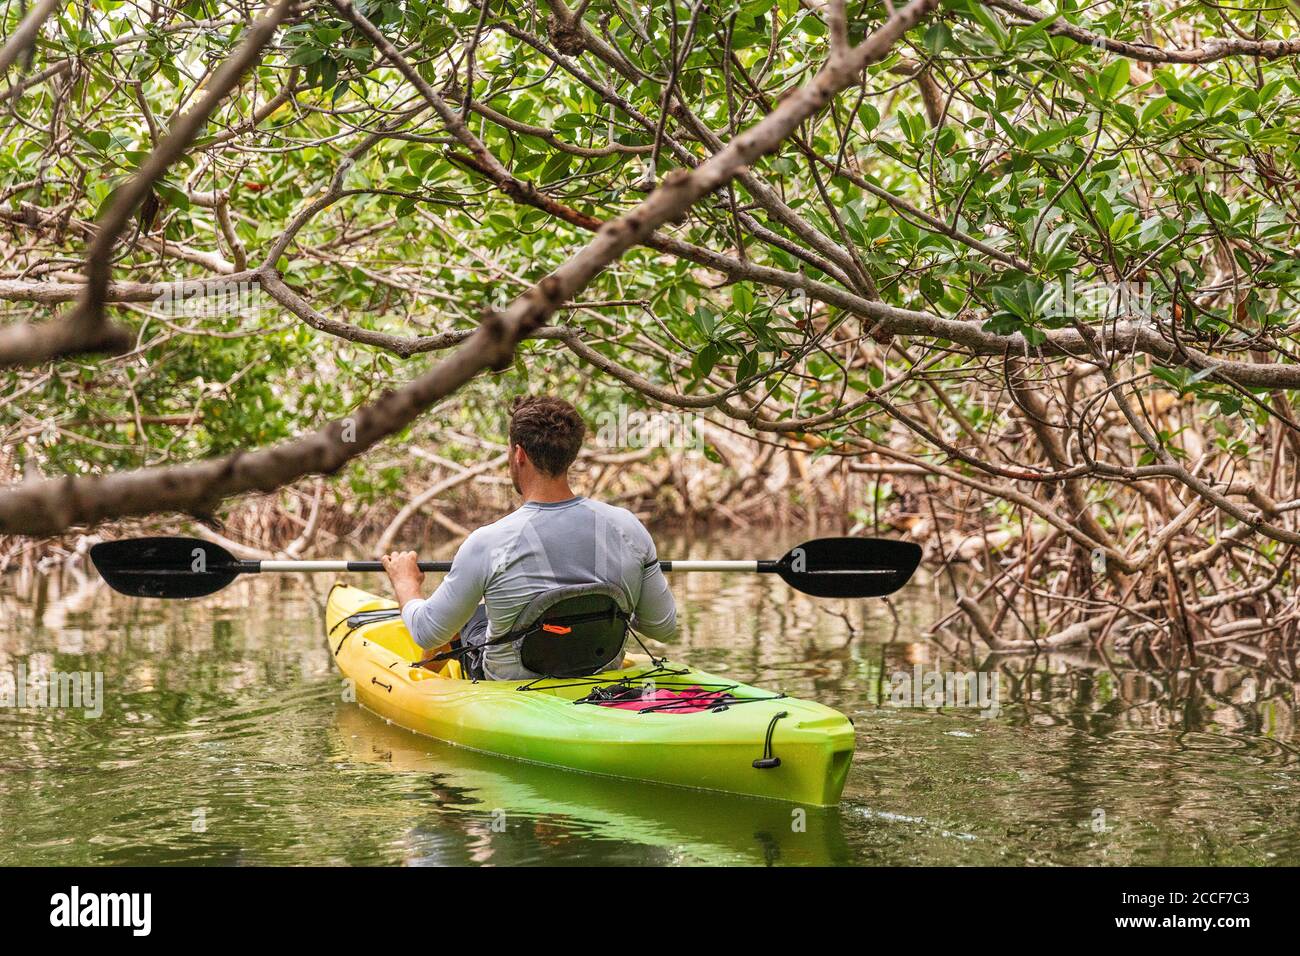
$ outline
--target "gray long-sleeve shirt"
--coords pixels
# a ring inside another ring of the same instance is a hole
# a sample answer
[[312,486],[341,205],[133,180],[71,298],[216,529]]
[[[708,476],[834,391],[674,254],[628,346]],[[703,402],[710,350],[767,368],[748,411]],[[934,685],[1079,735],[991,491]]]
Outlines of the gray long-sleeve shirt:
[[[450,570],[430,599],[411,599],[401,608],[404,622],[416,642],[427,649],[445,644],[468,622],[481,598],[486,606],[489,639],[510,632],[520,612],[539,594],[558,587],[587,584],[608,584],[621,588],[633,613],[631,625],[637,632],[660,641],[676,634],[676,609],[649,533],[630,511],[579,496],[559,503],[529,502],[500,520],[474,530],[457,551]],[[533,675],[521,666],[516,643],[487,648],[484,664],[485,673],[492,679],[522,679]]]

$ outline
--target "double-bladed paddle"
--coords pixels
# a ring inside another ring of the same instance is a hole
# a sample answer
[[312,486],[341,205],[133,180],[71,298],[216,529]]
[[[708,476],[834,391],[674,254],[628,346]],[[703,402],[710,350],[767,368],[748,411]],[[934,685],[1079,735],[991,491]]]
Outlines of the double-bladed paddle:
[[[200,539],[181,537],[148,537],[100,543],[90,549],[90,557],[101,576],[115,590],[134,597],[191,598],[209,595],[231,584],[240,574],[284,572],[382,572],[381,561],[240,560],[218,545]],[[914,543],[876,538],[819,538],[795,547],[778,560],[696,560],[659,562],[665,572],[752,572],[777,574],[794,589],[818,597],[860,598],[884,596],[901,588],[913,574],[921,558],[921,548]],[[427,572],[448,572],[451,561],[420,561],[419,568]]]

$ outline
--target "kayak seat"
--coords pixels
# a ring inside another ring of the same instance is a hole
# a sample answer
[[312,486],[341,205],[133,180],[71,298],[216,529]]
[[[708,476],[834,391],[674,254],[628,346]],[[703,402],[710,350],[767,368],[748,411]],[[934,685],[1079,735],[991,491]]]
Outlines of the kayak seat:
[[[600,592],[563,595],[553,590],[533,601],[521,616],[523,620],[537,604],[545,606],[527,628],[520,644],[521,663],[529,670],[546,676],[575,677],[592,675],[621,664],[630,616],[620,607],[613,594]],[[611,586],[607,591],[622,593]]]
[[460,657],[474,650],[486,649],[517,642],[520,663],[534,674],[547,677],[583,677],[621,666],[631,616],[625,606],[626,598],[620,588],[611,585],[593,584],[557,588],[538,595],[520,613],[511,631],[472,648],[456,648],[439,657]]

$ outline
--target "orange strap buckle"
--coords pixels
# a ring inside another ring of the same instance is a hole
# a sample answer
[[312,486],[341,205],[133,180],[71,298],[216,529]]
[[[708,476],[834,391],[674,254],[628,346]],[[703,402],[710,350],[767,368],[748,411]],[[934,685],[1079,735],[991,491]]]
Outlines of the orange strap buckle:
[[566,626],[546,623],[542,625],[542,630],[549,633],[558,634],[570,634],[573,628]]

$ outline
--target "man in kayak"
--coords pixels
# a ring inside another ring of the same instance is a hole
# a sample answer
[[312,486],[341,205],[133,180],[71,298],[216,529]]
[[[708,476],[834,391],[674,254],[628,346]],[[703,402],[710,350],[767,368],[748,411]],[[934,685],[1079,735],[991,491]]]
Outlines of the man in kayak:
[[556,588],[583,585],[612,585],[621,591],[632,628],[642,635],[663,641],[676,633],[676,610],[650,534],[632,512],[574,494],[567,473],[578,455],[586,428],[575,408],[563,399],[546,396],[515,399],[508,430],[509,475],[524,504],[504,518],[473,531],[458,549],[449,572],[430,598],[422,598],[423,573],[418,569],[416,552],[394,552],[382,558],[409,633],[425,649],[440,648],[459,634],[461,646],[476,648],[462,660],[470,674],[493,680],[523,680],[538,676],[523,666],[517,642],[481,647],[495,636],[509,634],[519,614],[538,595]]

